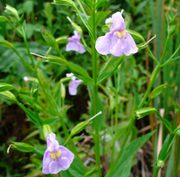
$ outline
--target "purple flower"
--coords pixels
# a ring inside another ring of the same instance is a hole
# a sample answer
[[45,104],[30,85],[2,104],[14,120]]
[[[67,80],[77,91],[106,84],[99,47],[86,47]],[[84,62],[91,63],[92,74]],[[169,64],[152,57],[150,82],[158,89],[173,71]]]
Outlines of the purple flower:
[[57,136],[53,133],[51,133],[47,136],[46,141],[47,139],[47,148],[44,154],[43,161],[43,168],[42,172],[45,174],[56,174],[62,170],[67,170],[70,166],[74,158],[74,154],[66,148],[63,146],[59,145],[59,144],[55,138]]
[[67,72],[66,77],[72,77],[70,83],[69,81],[68,91],[69,89],[69,94],[72,95],[76,95],[77,93],[77,87],[81,84],[82,80],[80,80],[76,79],[76,78],[73,73],[68,73]]
[[84,47],[80,42],[81,35],[76,31],[74,31],[74,36],[73,36],[69,38],[68,39],[68,44],[66,46],[66,51],[72,51],[70,50],[76,51],[80,53],[84,53],[86,51]]
[[112,27],[111,25],[109,29],[111,31],[107,33],[106,32],[105,36],[102,36],[97,39],[96,44],[96,49],[100,54],[104,55],[111,54],[115,56],[122,56],[123,54],[127,56],[128,56],[133,53],[135,53],[139,50],[138,49],[133,39],[129,33],[125,30],[125,23],[123,18],[122,15],[123,10],[120,12],[118,12],[112,15],[112,18],[110,18],[106,19],[105,23],[112,23]]

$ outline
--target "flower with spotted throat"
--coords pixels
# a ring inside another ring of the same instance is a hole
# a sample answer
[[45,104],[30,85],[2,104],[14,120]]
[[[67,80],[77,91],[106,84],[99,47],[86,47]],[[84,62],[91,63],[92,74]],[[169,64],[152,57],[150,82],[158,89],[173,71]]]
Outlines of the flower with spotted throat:
[[56,174],[60,172],[62,170],[67,170],[70,166],[74,158],[74,154],[66,148],[63,146],[59,145],[59,144],[55,138],[56,138],[56,135],[53,133],[49,133],[51,134],[48,134],[46,139],[47,141],[47,148],[44,154],[43,161],[43,168],[42,172],[45,174]]
[[105,23],[112,23],[112,26],[109,27],[110,32],[106,33],[105,36],[102,36],[97,39],[96,44],[96,49],[98,52],[99,53],[103,55],[111,54],[118,57],[124,55],[128,56],[138,51],[138,49],[132,37],[131,36],[125,28],[125,24],[124,20],[122,16],[123,10],[120,12],[118,12],[112,15],[112,18],[110,18],[106,19]]

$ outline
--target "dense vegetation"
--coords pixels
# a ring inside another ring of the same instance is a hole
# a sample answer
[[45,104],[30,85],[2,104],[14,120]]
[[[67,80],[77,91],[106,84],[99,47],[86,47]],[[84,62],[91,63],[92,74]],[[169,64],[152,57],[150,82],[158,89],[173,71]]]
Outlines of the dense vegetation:
[[[77,177],[106,176],[120,177],[133,176],[144,177],[156,176],[177,177],[180,172],[180,126],[180,76],[180,22],[180,1],[146,0],[142,1],[138,0],[110,0],[77,0],[73,1],[69,0],[40,1],[30,0],[6,0],[0,3],[0,125],[1,145],[0,176],[14,177],[29,176],[45,176],[42,172],[44,153],[47,147],[46,143],[47,125],[52,128],[52,132],[56,134],[56,138],[59,144],[64,146],[74,153],[75,157],[70,167],[56,175],[49,174],[49,176]],[[114,56],[110,54],[102,55],[97,52],[95,46],[97,38],[109,32],[109,26],[105,24],[105,20],[117,12],[121,12],[122,8],[124,11],[122,15],[125,21],[125,27],[137,44],[138,52],[130,55]],[[74,29],[82,35],[80,41],[86,50],[83,54],[73,51],[66,51],[66,46],[68,42],[68,38],[73,36]],[[69,92],[72,77],[66,77],[66,73],[73,73],[81,82],[77,89],[77,94],[72,96]],[[89,119],[99,113],[93,120]],[[69,22],[67,16],[71,19]]]

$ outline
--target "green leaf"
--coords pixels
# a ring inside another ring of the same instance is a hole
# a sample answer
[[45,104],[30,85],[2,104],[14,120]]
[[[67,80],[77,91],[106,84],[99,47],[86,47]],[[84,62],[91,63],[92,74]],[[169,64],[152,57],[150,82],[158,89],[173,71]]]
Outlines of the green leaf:
[[180,111],[180,107],[176,102],[172,102],[174,106],[175,110]]
[[69,64],[67,64],[70,69],[71,70],[77,74],[79,74],[86,77],[90,77],[88,73],[85,69],[78,65],[70,62],[67,63]]
[[31,157],[30,159],[33,164],[34,164],[36,168],[40,168],[40,167],[42,164],[42,160],[36,159],[38,158]]
[[69,170],[71,173],[72,174],[74,175],[72,176],[79,177],[84,177],[85,172],[86,174],[86,168],[85,170],[84,166],[82,166],[76,157],[75,157],[69,169]]
[[0,16],[0,22],[8,21],[8,19],[6,17],[2,16]]
[[[102,26],[101,29],[103,33],[108,33],[109,31],[109,26],[106,24]],[[111,23],[111,25],[112,25],[112,24]]]
[[169,84],[163,84],[161,85],[160,85],[154,89],[151,93],[149,97],[149,100],[151,100],[161,94],[165,89],[168,85]]
[[113,73],[113,70],[109,70],[111,71],[107,71],[101,74],[98,78],[97,83],[100,84],[101,83],[108,77]]
[[33,152],[33,146],[30,145],[26,143],[18,142],[14,142],[12,141],[13,144],[12,147],[13,148],[19,151],[24,152]]
[[46,119],[44,122],[44,124],[47,124],[52,125],[61,119],[57,118],[54,118],[52,119]]
[[139,119],[140,119],[146,116],[154,113],[158,113],[158,112],[155,108],[149,107],[145,107],[147,108],[142,108],[137,110],[136,113],[136,114],[138,118]]
[[2,91],[4,92],[0,92],[0,96],[4,97],[4,98],[8,99],[17,103],[18,101],[14,95],[14,94],[9,91]]
[[129,176],[133,157],[136,153],[141,147],[155,132],[156,131],[153,131],[135,140],[134,140],[129,144],[125,147],[122,153],[122,154],[118,160],[112,172],[111,171],[111,176],[114,177],[125,177]]
[[103,4],[104,6],[104,2],[105,3],[110,0],[98,0],[98,2],[96,2],[95,7],[96,9],[100,8]]
[[33,149],[34,147],[34,152],[39,155],[43,156],[45,151],[47,147],[46,145],[34,145]]
[[52,4],[60,5],[71,6],[75,8],[75,3],[71,0],[54,0],[54,2]]
[[[105,17],[111,13],[111,11],[103,11],[105,12],[101,11],[103,12],[96,12],[95,17],[95,26],[97,26]],[[89,26],[93,26],[93,20],[92,16],[91,16],[88,21]]]
[[85,173],[84,177],[91,177],[97,173],[101,168],[99,164],[98,166],[96,166],[92,168],[89,169],[91,170],[89,170]]
[[47,43],[50,47],[51,46],[57,53],[59,50],[59,48],[55,38],[54,37],[46,28],[42,27],[40,28],[41,32],[41,33],[44,39]]
[[117,57],[113,58],[109,58],[109,59],[103,66],[100,71],[99,75],[104,73],[105,72],[109,70],[107,69],[113,69],[114,68],[114,64],[123,58],[121,57]]
[[33,10],[33,8],[34,2],[32,1],[25,1],[23,4],[24,13],[25,11],[27,14],[27,16],[31,16],[30,15]]
[[163,123],[169,131],[171,134],[172,132],[172,130],[171,123],[167,120],[161,117],[159,113],[158,114],[157,118],[159,118]]
[[56,37],[56,42],[59,44],[63,44],[68,42],[68,36],[67,35],[65,36],[61,36],[57,38]]
[[13,90],[14,88],[11,84],[1,83],[0,84],[0,92],[9,90]]
[[91,9],[93,8],[92,0],[80,0],[83,2]]
[[40,132],[39,130],[35,130],[33,131],[25,137],[22,141],[25,141],[41,133]]
[[22,98],[23,102],[26,103],[30,105],[34,105],[35,101],[36,100],[32,97],[27,95],[21,94],[19,94],[20,98]]
[[165,159],[167,152],[166,152],[169,145],[170,139],[170,134],[168,134],[168,135],[163,143],[163,145],[159,154],[158,159],[162,160],[166,160]]
[[25,111],[26,115],[31,122],[38,126],[41,126],[41,122],[40,122],[38,117],[37,117],[36,113],[35,113],[29,109],[25,107],[22,105],[21,104],[21,108]]
[[128,29],[126,29],[131,36],[136,39],[138,39],[144,42],[145,42],[145,41],[142,35],[132,30]]
[[67,60],[64,59],[56,56],[51,55],[47,55],[42,59],[45,59],[49,61],[51,63],[58,64],[59,65],[66,66],[67,64]]
[[[113,73],[118,66],[123,62],[124,58],[125,57],[118,57],[114,59],[112,59],[110,58],[107,63],[103,66],[103,69],[99,72],[101,73],[99,77],[98,78],[97,83],[100,84],[102,82]],[[106,71],[110,68],[113,68],[109,71]]]
[[180,136],[180,128],[179,128],[175,130],[175,133]]
[[51,91],[49,87],[49,85],[46,80],[46,79],[43,74],[41,70],[38,67],[37,72],[37,77],[38,75],[40,85],[42,89],[46,96],[48,103],[48,109],[49,113],[57,115],[59,114],[59,108],[56,103],[56,101],[55,101],[53,96],[52,95]]
[[2,45],[3,46],[14,50],[15,49],[13,45],[11,45],[13,44],[5,40],[1,39],[0,40],[0,45]]

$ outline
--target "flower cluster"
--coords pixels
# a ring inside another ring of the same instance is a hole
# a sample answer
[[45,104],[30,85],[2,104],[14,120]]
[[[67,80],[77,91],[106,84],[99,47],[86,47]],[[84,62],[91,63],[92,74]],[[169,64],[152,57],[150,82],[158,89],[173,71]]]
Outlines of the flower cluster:
[[47,141],[47,148],[44,154],[43,161],[43,168],[42,172],[45,174],[56,174],[62,170],[67,170],[70,166],[74,158],[74,154],[66,148],[63,146],[59,145],[59,144],[55,138],[56,138],[56,135],[54,133],[50,133],[47,137],[46,139]]
[[123,18],[122,15],[123,10],[120,12],[118,12],[112,15],[112,18],[110,18],[106,19],[105,23],[112,23],[112,27],[111,25],[109,29],[111,31],[107,33],[106,32],[105,36],[102,36],[97,39],[96,44],[96,49],[100,54],[104,55],[111,54],[115,56],[122,56],[123,54],[127,56],[129,56],[129,55],[137,52],[138,50],[138,49],[132,37],[131,36],[125,28],[125,23]]
[[76,95],[77,93],[77,87],[81,84],[82,80],[76,79],[76,78],[73,73],[68,73],[67,72],[66,77],[71,77],[71,81],[69,82],[68,91],[69,89],[69,94],[72,95]]

